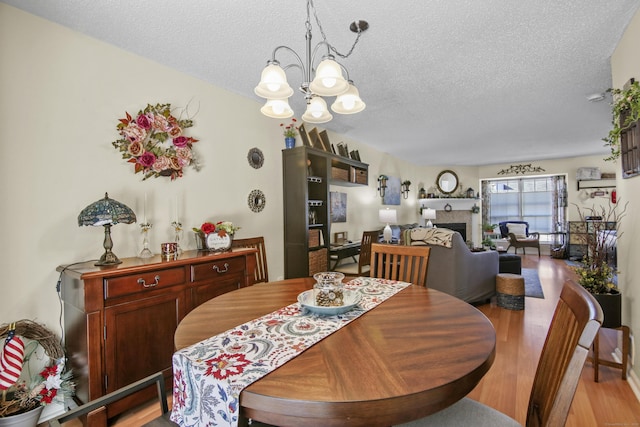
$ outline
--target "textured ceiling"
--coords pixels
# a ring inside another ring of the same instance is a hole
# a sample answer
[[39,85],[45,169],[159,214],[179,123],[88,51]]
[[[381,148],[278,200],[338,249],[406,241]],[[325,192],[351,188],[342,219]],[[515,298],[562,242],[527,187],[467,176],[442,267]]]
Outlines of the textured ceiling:
[[[334,120],[320,126],[418,165],[476,165],[517,162],[606,153],[601,140],[610,128],[610,96],[600,103],[588,102],[588,95],[604,92],[611,86],[610,58],[626,26],[639,6],[640,0],[543,0],[532,2],[501,0],[417,0],[393,2],[376,0],[315,0],[315,7],[328,41],[344,54],[350,48],[355,36],[347,29],[353,20],[364,19],[371,25],[350,57],[342,61],[368,107],[360,114],[343,116],[334,114]],[[304,56],[306,7],[304,0],[100,0],[0,0],[16,7],[163,64],[262,103],[252,91],[275,46],[285,44]],[[298,92],[289,101],[299,119],[305,107]],[[301,75],[293,68],[287,72],[290,85],[297,86]],[[314,43],[321,40],[320,30],[312,17]],[[284,66],[292,57],[281,56],[280,61]]]

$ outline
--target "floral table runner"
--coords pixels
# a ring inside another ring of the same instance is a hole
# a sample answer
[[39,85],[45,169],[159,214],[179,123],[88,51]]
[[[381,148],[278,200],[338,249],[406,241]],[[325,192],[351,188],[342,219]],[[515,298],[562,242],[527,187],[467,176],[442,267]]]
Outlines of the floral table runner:
[[297,302],[274,312],[241,325],[176,352],[173,357],[174,386],[171,420],[182,426],[238,426],[239,396],[244,388],[285,363],[316,343],[349,323],[406,287],[409,283],[379,279],[358,278],[347,283],[345,287],[362,293],[360,303],[347,313],[330,316],[323,316],[306,312]]

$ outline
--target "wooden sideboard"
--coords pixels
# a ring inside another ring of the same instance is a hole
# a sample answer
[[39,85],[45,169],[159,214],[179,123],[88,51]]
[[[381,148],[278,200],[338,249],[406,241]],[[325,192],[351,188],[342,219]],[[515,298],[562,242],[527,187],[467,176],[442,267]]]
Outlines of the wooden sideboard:
[[[127,258],[119,265],[104,267],[94,266],[94,261],[58,266],[57,271],[61,273],[61,294],[64,306],[65,346],[76,384],[76,397],[83,402],[90,401],[158,371],[164,371],[169,382],[171,377],[174,332],[181,319],[191,310],[207,300],[230,291],[253,284],[253,273],[256,261],[255,249],[235,249],[222,253],[212,253],[200,251],[185,251],[177,260],[164,260],[158,255],[149,259]],[[111,417],[144,400],[147,392],[108,406],[106,417]]]

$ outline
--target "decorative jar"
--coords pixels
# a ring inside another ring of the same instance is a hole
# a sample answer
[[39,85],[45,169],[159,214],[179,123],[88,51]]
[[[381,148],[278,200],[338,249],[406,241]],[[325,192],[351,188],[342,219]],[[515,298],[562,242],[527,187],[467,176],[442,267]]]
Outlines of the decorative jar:
[[342,281],[345,276],[343,273],[337,272],[322,272],[314,274],[313,278],[317,281],[314,287],[315,302],[317,306],[329,307],[344,306],[344,285]]
[[295,147],[295,143],[296,139],[293,137],[286,137],[285,139],[285,143],[286,149],[290,149]]

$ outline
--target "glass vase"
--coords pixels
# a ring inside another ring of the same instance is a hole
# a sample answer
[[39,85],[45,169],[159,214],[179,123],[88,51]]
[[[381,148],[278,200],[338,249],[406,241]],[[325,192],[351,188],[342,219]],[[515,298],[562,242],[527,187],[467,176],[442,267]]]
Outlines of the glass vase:
[[149,248],[149,245],[148,230],[144,229],[142,230],[143,238],[143,242],[142,244],[143,248],[140,253],[138,258],[148,258],[153,257],[153,254]]

